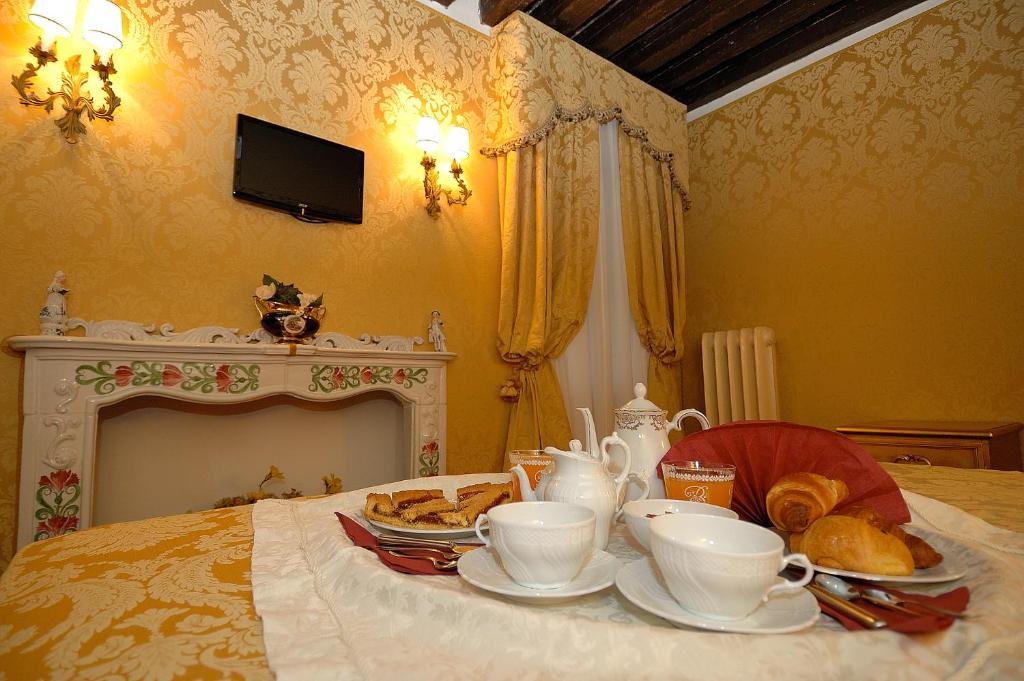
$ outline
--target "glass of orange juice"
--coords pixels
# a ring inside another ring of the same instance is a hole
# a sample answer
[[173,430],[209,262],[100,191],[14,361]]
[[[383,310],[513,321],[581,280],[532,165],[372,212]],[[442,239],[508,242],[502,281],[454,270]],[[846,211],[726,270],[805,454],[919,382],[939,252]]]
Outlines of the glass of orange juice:
[[673,464],[669,463],[662,463],[666,495],[670,499],[708,503],[726,508],[730,508],[736,470],[734,465],[721,463],[703,463],[694,461]]
[[[543,450],[513,450],[509,455],[511,466],[520,465],[525,471],[530,482],[531,489],[535,489],[542,473],[555,461],[552,456],[543,452]],[[519,485],[519,481],[517,475],[512,475],[513,493],[513,501],[522,501],[522,496]]]

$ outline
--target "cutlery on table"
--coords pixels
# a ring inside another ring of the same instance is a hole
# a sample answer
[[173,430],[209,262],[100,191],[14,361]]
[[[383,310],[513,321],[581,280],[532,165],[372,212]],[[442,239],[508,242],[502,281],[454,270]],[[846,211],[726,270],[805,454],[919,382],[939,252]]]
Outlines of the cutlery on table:
[[382,544],[399,544],[406,546],[439,547],[457,553],[465,553],[484,546],[478,543],[460,544],[447,540],[416,538],[386,534],[376,535],[377,541]]
[[887,622],[861,607],[814,584],[810,584],[805,587],[820,601],[831,606],[838,611],[850,617],[865,627],[873,629],[882,629],[888,626]]
[[966,615],[923,603],[898,598],[887,592],[876,588],[869,588],[859,591],[846,581],[834,575],[817,574],[814,581],[817,585],[832,594],[848,601],[860,598],[875,605],[914,616],[921,616],[921,612],[912,610],[904,606],[917,605],[936,613],[957,618],[962,618]]
[[[871,602],[877,602],[881,601],[896,606],[916,606],[930,611],[934,613],[959,619],[967,618],[972,616],[965,612],[959,612],[933,605],[929,603],[909,600],[899,598],[890,593],[880,589],[870,588],[865,588],[862,595],[867,599],[872,599]],[[922,613],[914,612],[913,614],[918,615]]]
[[399,544],[394,544],[382,542],[378,544],[377,548],[391,552],[400,552],[415,557],[419,557],[418,554],[422,552],[428,552],[436,555],[446,560],[456,560],[463,554],[457,552],[451,551],[438,547],[418,546]]
[[457,568],[458,560],[447,560],[434,558],[430,556],[420,555],[411,555],[397,551],[387,550],[388,554],[398,557],[425,560],[429,561],[437,570],[451,570]]

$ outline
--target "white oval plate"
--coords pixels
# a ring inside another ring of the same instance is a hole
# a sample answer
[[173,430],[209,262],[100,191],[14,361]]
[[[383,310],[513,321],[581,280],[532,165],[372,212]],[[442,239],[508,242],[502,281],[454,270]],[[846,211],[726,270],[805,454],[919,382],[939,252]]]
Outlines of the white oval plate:
[[602,550],[595,550],[588,562],[577,576],[567,586],[557,589],[535,589],[522,586],[513,581],[503,569],[493,547],[472,551],[462,556],[458,563],[458,571],[461,577],[476,587],[517,601],[535,604],[556,604],[572,600],[607,588],[615,583],[615,577],[621,565],[620,561],[612,555]]
[[912,533],[926,540],[938,550],[942,547],[943,561],[934,567],[925,569],[915,569],[912,575],[902,576],[883,575],[871,573],[864,573],[814,565],[816,571],[841,577],[881,583],[918,584],[941,583],[959,579],[967,573],[967,565],[957,556],[953,555],[954,551],[970,551],[967,548],[945,537],[914,527]]
[[639,608],[663,618],[675,625],[713,631],[752,634],[780,634],[798,631],[812,626],[818,619],[820,611],[815,597],[806,589],[775,595],[745,618],[739,620],[721,621],[700,616],[681,607],[668,590],[661,577],[652,558],[644,558],[626,565],[619,571],[615,581],[618,589],[627,599]]
[[[425,529],[396,526],[367,518],[361,514],[359,515],[369,524],[379,529],[387,532],[415,537],[441,539],[452,539],[476,536],[474,528],[456,529]],[[481,529],[486,530],[486,523]]]

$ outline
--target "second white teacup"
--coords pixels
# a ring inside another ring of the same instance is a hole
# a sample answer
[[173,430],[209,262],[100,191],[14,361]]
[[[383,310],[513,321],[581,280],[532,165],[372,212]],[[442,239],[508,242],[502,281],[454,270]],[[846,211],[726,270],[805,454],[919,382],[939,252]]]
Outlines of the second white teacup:
[[[596,516],[593,510],[580,505],[557,502],[522,502],[502,505],[491,509],[488,513],[479,515],[476,522],[476,533],[485,544],[495,549],[503,567],[513,581],[525,587],[537,589],[555,589],[567,585],[583,568],[593,551],[596,522]],[[489,538],[483,535],[480,526],[485,518],[489,524]]]
[[[802,553],[783,556],[784,541],[772,531],[745,521],[721,517],[677,514],[652,518],[650,524],[652,554],[673,598],[685,609],[699,615],[718,620],[735,620],[744,618],[775,593],[798,590],[808,583],[814,575],[811,563]],[[777,583],[777,574],[791,563],[804,567],[806,572],[800,580]]]

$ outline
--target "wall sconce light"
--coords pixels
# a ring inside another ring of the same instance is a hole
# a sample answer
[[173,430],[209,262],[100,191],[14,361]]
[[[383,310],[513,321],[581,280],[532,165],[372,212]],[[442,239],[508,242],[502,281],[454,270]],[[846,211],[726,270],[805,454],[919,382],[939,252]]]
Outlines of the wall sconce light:
[[96,108],[93,103],[93,97],[82,89],[90,75],[81,72],[80,55],[71,56],[65,62],[65,72],[62,77],[62,86],[59,91],[47,90],[48,97],[40,97],[32,90],[32,82],[39,70],[57,60],[56,39],[71,36],[76,23],[79,0],[35,0],[28,16],[29,20],[42,30],[41,39],[28,51],[36,60],[36,64],[27,63],[25,70],[18,76],[12,76],[12,84],[18,93],[20,104],[27,106],[41,107],[49,113],[58,101],[65,112],[55,123],[69,143],[77,143],[79,136],[86,134],[86,127],[81,119],[83,112],[90,120],[99,119],[113,122],[113,114],[121,101],[112,88],[110,77],[116,73],[111,53],[123,45],[123,19],[121,9],[110,0],[88,0],[81,27],[81,36],[95,48],[92,69],[99,76],[106,97],[103,106]]
[[439,201],[442,194],[446,197],[448,205],[465,205],[472,194],[462,177],[463,170],[458,162],[469,156],[469,134],[467,128],[455,126],[450,128],[447,138],[447,153],[452,158],[451,173],[458,186],[458,193],[440,186],[435,157],[431,155],[440,145],[440,127],[436,119],[431,116],[424,116],[419,119],[416,131],[416,145],[425,152],[420,163],[424,169],[424,195],[427,202],[426,209],[430,216],[435,217],[439,214],[441,209]]

